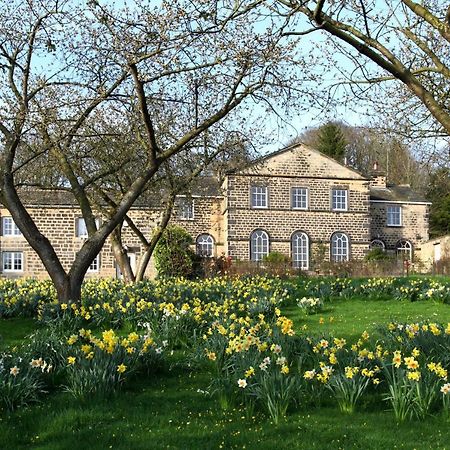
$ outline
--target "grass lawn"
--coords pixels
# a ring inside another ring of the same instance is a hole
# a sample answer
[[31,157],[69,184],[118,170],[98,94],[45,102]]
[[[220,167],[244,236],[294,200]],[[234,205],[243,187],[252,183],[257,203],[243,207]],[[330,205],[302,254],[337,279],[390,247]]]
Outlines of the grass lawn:
[[[372,334],[381,325],[385,325],[391,321],[414,322],[429,320],[445,324],[450,322],[450,306],[445,304],[430,302],[414,302],[390,300],[376,300],[353,298],[349,300],[343,299],[336,299],[326,303],[323,312],[313,315],[307,316],[295,305],[284,308],[283,313],[295,322],[295,329],[298,333],[317,334],[330,334],[336,337],[342,337],[352,342],[357,340],[365,330]],[[302,328],[306,325],[306,331]]]
[[21,343],[26,336],[32,333],[37,326],[36,320],[25,318],[12,318],[10,319],[0,319],[0,351],[5,349],[7,346],[12,347]]
[[306,408],[289,415],[288,420],[275,427],[265,416],[258,414],[247,418],[244,411],[236,410],[222,412],[215,401],[197,392],[198,389],[205,389],[209,381],[207,375],[200,373],[189,373],[186,368],[179,367],[152,379],[136,381],[129,389],[111,400],[80,405],[66,394],[56,394],[39,406],[24,409],[0,420],[0,444],[3,449],[109,449],[229,449],[233,448],[262,449],[370,449],[376,450],[400,448],[407,449],[447,449],[450,441],[450,427],[439,419],[431,418],[423,422],[415,421],[396,425],[390,412],[383,411],[386,405],[372,405],[369,412],[359,412],[350,416],[343,415],[334,407]]
[[[162,373],[134,380],[114,398],[106,401],[91,400],[81,404],[66,393],[51,393],[38,405],[21,409],[14,413],[0,416],[0,449],[124,449],[230,449],[234,448],[261,449],[416,449],[450,449],[450,424],[439,417],[430,417],[423,421],[412,421],[397,425],[387,403],[367,397],[356,414],[344,415],[332,404],[325,404],[319,409],[304,404],[289,414],[286,421],[275,427],[267,417],[258,412],[252,416],[238,408],[223,412],[216,400],[200,392],[208,388],[210,377],[205,371],[189,369],[182,356],[178,355],[170,360]],[[296,331],[303,333],[302,328],[306,324],[308,334],[331,334],[355,341],[364,330],[374,332],[377,326],[385,324],[391,320],[416,321],[427,319],[443,323],[450,322],[450,306],[428,302],[374,301],[356,298],[351,300],[336,300],[327,304],[323,313],[305,317],[297,306],[286,307],[282,312],[294,320]],[[38,324],[27,319],[0,320],[0,333],[3,337],[2,345],[15,345]]]

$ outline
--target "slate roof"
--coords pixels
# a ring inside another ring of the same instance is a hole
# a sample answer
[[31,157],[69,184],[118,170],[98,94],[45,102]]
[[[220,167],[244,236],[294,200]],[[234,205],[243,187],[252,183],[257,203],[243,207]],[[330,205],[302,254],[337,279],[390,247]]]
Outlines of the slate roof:
[[[79,206],[72,192],[63,190],[48,190],[29,188],[21,188],[18,192],[20,198],[25,205],[34,206],[70,206],[77,207]],[[208,177],[204,176],[197,179],[195,184],[193,184],[189,192],[190,195],[194,196],[217,197],[221,195],[219,183],[215,177]],[[164,191],[155,192],[147,191],[142,194],[134,203],[133,207],[156,208],[161,207],[161,201],[164,197]]]
[[388,185],[385,187],[380,187],[378,186],[374,187],[370,186],[370,200],[393,202],[425,202],[429,203],[427,199],[421,194],[411,189],[410,185]]

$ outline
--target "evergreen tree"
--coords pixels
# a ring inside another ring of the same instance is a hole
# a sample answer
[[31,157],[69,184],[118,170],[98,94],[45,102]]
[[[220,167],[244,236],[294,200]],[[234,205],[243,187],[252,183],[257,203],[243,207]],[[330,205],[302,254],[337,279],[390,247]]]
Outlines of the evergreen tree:
[[331,157],[340,162],[343,162],[344,159],[347,142],[340,126],[336,123],[332,122],[328,122],[319,128],[318,139],[318,145],[317,149],[321,152]]
[[450,233],[450,170],[447,168],[439,168],[430,175],[430,179],[429,188],[427,193],[427,197],[432,203],[430,210],[430,216],[429,220],[430,226],[430,237],[435,237],[444,235]]

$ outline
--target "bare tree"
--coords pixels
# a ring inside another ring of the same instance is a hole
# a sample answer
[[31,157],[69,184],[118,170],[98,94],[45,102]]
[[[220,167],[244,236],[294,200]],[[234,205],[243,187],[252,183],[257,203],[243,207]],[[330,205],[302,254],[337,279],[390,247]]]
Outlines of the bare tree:
[[[393,1],[358,0],[350,2],[319,0],[307,1],[279,0],[278,4],[285,8],[284,13],[292,18],[293,28],[287,34],[291,36],[303,36],[312,32],[324,33],[326,37],[325,45],[321,47],[327,64],[336,67],[345,78],[343,82],[349,87],[351,96],[350,101],[356,102],[358,98],[368,99],[374,87],[375,90],[373,98],[384,112],[390,103],[398,112],[397,117],[407,124],[412,133],[420,130],[421,136],[438,135],[448,137],[450,133],[450,58],[450,7],[437,0],[429,0],[419,3],[412,0]],[[309,26],[304,25],[300,17],[309,19]],[[377,89],[386,89],[383,94]],[[343,54],[346,58],[342,64]]]
[[[130,208],[164,163],[185,150],[193,147],[206,131],[219,137],[230,127],[241,127],[250,101],[258,95],[266,102],[281,96],[283,87],[292,84],[286,72],[293,46],[282,45],[284,21],[261,24],[259,11],[252,2],[204,1],[199,8],[193,1],[164,3],[157,7],[137,0],[132,8],[106,8],[93,1],[84,9],[69,1],[44,0],[10,2],[0,13],[1,40],[0,45],[1,88],[0,131],[3,135],[0,176],[0,200],[8,209],[25,238],[40,257],[55,286],[60,300],[79,301],[83,277],[111,232],[121,223]],[[51,242],[41,233],[22,200],[22,191],[35,165],[55,167],[47,177],[48,188],[70,191],[80,208],[89,234],[70,267],[64,267]],[[97,230],[94,208],[99,201],[98,189],[116,189],[113,174],[125,168],[132,170],[131,183],[115,200],[106,219]],[[120,125],[123,115],[131,118],[125,130],[117,127],[117,137],[103,135],[95,121],[100,116]],[[108,152],[101,143],[115,140],[132,141],[134,151],[115,153],[103,164]],[[240,108],[244,112],[240,119],[237,113]]]

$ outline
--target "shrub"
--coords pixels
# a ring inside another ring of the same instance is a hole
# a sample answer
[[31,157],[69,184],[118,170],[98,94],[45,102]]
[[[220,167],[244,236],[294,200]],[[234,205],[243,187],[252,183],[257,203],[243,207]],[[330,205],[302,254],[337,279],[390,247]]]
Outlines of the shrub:
[[155,264],[159,277],[191,277],[193,270],[193,262],[196,254],[189,248],[193,243],[193,239],[183,228],[175,226],[168,226],[162,235],[155,249]]
[[389,260],[391,259],[387,253],[382,249],[378,247],[375,248],[372,248],[367,254],[365,257],[366,262],[367,261],[380,261]]

